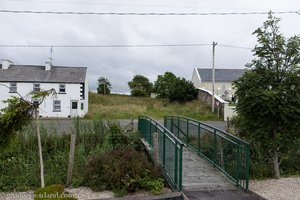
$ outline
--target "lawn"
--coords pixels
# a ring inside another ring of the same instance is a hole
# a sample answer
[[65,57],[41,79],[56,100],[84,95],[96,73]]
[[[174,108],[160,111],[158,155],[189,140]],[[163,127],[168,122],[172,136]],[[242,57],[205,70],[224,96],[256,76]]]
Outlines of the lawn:
[[153,99],[149,97],[134,97],[123,95],[118,95],[114,94],[110,95],[102,95],[95,93],[89,93],[89,111],[85,118],[100,117],[104,119],[127,119],[132,117],[136,118],[140,115],[146,115],[152,117],[156,119],[161,119],[165,116],[170,115],[181,115],[200,120],[217,120],[217,115],[211,112],[209,107],[203,103],[199,101],[188,102],[184,104],[176,103],[171,103],[166,100],[162,99]]

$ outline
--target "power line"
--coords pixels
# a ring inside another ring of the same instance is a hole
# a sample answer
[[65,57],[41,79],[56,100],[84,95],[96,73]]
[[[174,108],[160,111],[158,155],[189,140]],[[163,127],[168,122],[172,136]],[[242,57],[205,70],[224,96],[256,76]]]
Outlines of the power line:
[[254,48],[240,46],[229,45],[223,44],[218,44],[218,46],[232,48],[246,49],[252,49]]
[[[35,45],[15,44],[0,44],[0,47],[5,48],[145,48],[166,47],[193,47],[206,46],[210,46],[213,44],[203,43],[186,43],[178,44],[180,43],[176,44],[109,44],[89,45],[38,45],[40,44]],[[246,49],[253,49],[253,48],[241,46],[237,46],[224,44],[218,44],[218,46],[223,47],[231,48]]]
[[[0,10],[0,13],[7,13],[28,14],[45,14],[66,15],[121,15],[119,16],[126,15],[132,15],[147,16],[151,15],[152,16],[184,16],[182,15],[191,16],[203,16],[220,15],[224,16],[225,15],[264,15],[269,13],[269,11],[267,12],[256,12],[258,11],[250,12],[181,12],[183,13],[175,12],[168,12],[164,13],[154,12],[144,12],[146,13],[138,12],[85,12],[65,11],[42,11],[22,10]],[[299,11],[277,11],[271,13],[275,14],[299,14]]]
[[107,45],[103,44],[97,45],[34,45],[6,44],[0,44],[0,47],[17,48],[49,48],[53,47],[58,48],[134,48],[161,47],[187,47],[208,46],[212,44],[194,43],[187,43],[185,44],[131,44],[112,44]]

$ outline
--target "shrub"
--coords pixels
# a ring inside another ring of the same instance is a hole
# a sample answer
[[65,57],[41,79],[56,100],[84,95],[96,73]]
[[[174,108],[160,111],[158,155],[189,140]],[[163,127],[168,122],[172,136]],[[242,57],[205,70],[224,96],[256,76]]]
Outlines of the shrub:
[[142,188],[147,189],[156,193],[160,192],[163,187],[163,181],[159,179],[155,179],[153,168],[153,164],[148,161],[144,153],[136,151],[135,149],[116,149],[109,152],[103,153],[99,155],[90,157],[86,169],[85,177],[85,181],[86,185],[97,191],[105,190],[107,189],[112,190],[116,193],[121,196],[129,192],[134,192]]
[[42,188],[38,189],[34,194],[34,200],[75,200],[78,199],[71,196],[68,192],[64,192],[64,186],[57,184],[56,185],[52,185]]
[[131,95],[135,97],[144,97],[149,96],[146,91],[139,89],[134,89],[131,91]]

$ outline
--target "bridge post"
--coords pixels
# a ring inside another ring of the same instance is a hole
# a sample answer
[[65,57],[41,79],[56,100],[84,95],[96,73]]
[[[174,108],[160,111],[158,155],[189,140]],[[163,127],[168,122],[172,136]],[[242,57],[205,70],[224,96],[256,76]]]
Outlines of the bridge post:
[[155,166],[159,166],[159,144],[158,137],[158,133],[154,132],[156,133],[153,133],[153,157]]

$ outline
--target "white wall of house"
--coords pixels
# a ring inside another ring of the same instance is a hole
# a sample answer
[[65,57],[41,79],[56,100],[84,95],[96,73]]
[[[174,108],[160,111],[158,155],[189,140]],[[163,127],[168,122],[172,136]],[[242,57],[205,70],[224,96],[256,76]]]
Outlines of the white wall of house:
[[[43,90],[48,90],[53,88],[57,92],[57,96],[50,96],[46,98],[39,108],[39,115],[42,117],[68,117],[73,114],[74,115],[82,117],[87,113],[88,109],[88,85],[86,81],[85,88],[85,99],[81,101],[80,92],[80,84],[74,83],[40,83],[40,88]],[[33,91],[33,83],[17,83],[17,92],[25,99],[31,101],[31,97],[30,97],[29,93]],[[18,96],[18,93],[9,93],[9,88],[2,86],[0,86],[0,108],[3,108],[7,106],[2,101],[7,99],[12,96]],[[59,92],[59,84],[65,84],[65,88],[66,92],[65,94]],[[60,110],[54,110],[54,101],[60,100]],[[77,109],[72,109],[71,102],[73,101],[77,102]],[[3,85],[10,86],[10,83],[0,83]]]
[[[235,91],[235,89],[233,89],[232,82],[215,82],[215,94],[219,96],[223,94],[226,90],[228,93],[228,95],[234,95]],[[202,82],[198,88],[202,88],[207,90],[212,91],[212,82]]]
[[196,69],[195,67],[192,75],[192,80],[191,80],[195,88],[201,88],[201,78],[198,73],[197,71],[197,67]]

